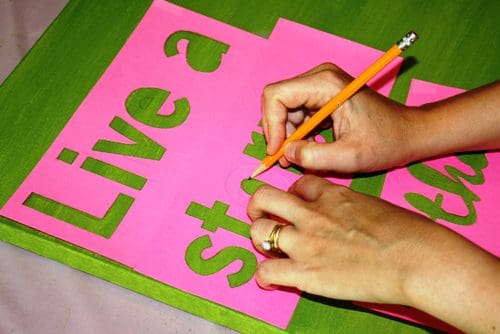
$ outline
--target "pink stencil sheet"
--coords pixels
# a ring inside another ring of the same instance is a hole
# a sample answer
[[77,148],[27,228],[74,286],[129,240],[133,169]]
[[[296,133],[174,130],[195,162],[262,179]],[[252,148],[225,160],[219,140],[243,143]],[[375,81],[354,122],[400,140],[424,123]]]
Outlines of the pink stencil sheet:
[[[206,259],[229,247],[237,247],[255,254],[259,261],[263,258],[253,248],[247,238],[220,228],[213,232],[201,228],[202,221],[185,213],[193,202],[210,209],[217,200],[228,205],[227,215],[250,224],[246,211],[247,195],[241,189],[240,183],[258,166],[258,160],[242,153],[251,140],[252,131],[260,131],[258,124],[260,117],[260,95],[265,84],[297,74],[326,61],[337,63],[353,75],[358,74],[380,56],[383,52],[285,20],[279,20],[269,40],[259,37],[160,0],[155,0],[122,49],[34,169],[0,211],[4,216],[122,263],[143,274],[180,289],[234,309],[283,328],[287,326],[299,298],[295,292],[261,290],[252,279],[241,286],[230,288],[226,276],[239,270],[243,264],[238,259],[212,275],[200,275],[189,269],[185,259],[187,247],[197,238],[207,234],[212,244],[202,255]],[[133,204],[112,236],[107,239],[27,207],[23,203],[34,192],[95,216],[102,217],[120,192],[134,198]],[[159,112],[163,115],[173,111],[173,101],[185,97],[190,103],[190,112],[185,122],[175,128],[159,129],[138,122],[127,113],[124,102],[131,92],[142,87],[161,88],[171,93]],[[164,43],[169,36],[180,30],[195,32],[230,45],[220,65],[214,72],[204,73],[193,70],[186,62],[186,41],[178,43],[180,54],[167,58],[164,52]],[[166,152],[159,161],[94,151],[94,144],[101,139],[127,143],[131,142],[108,126],[117,116],[165,148]],[[92,157],[147,178],[145,186],[140,191],[84,170],[80,166],[87,157]],[[385,95],[389,93],[402,60],[398,59],[369,84]],[[261,179],[285,190],[299,176],[275,167]],[[79,153],[77,159],[71,164],[56,159],[64,147]],[[338,179],[337,183],[348,184],[348,179]]]

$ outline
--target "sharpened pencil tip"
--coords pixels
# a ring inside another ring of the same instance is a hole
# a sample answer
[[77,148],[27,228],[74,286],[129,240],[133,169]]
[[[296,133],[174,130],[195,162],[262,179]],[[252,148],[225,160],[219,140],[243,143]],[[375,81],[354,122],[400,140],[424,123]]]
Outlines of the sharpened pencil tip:
[[262,164],[251,174],[250,178],[254,178],[263,172],[267,169],[267,166],[266,166]]

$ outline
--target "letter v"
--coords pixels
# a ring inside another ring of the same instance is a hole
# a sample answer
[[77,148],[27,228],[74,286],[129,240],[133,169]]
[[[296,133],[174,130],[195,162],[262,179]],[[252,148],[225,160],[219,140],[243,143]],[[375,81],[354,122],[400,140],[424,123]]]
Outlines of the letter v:
[[94,145],[93,150],[96,151],[111,153],[136,157],[154,160],[160,160],[165,152],[165,148],[135,128],[119,117],[115,117],[109,125],[113,129],[132,141],[134,143],[129,144],[104,140],[100,140]]

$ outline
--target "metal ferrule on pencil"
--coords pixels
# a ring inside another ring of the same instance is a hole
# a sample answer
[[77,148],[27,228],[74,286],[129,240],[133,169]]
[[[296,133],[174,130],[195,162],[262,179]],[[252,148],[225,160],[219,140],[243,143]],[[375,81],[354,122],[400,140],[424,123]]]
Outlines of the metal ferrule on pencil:
[[411,31],[410,31],[398,41],[397,45],[401,51],[404,51],[410,47],[419,37],[415,32]]

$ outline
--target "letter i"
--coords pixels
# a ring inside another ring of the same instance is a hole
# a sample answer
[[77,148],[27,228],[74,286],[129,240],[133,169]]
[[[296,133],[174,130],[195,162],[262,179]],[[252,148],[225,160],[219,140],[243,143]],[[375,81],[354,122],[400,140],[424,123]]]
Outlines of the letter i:
[[[147,181],[147,179],[139,175],[102,161],[91,157],[87,157],[80,167],[85,170],[92,173],[106,178],[137,190],[141,190]],[[60,153],[57,159],[72,165],[80,153],[64,148]]]

